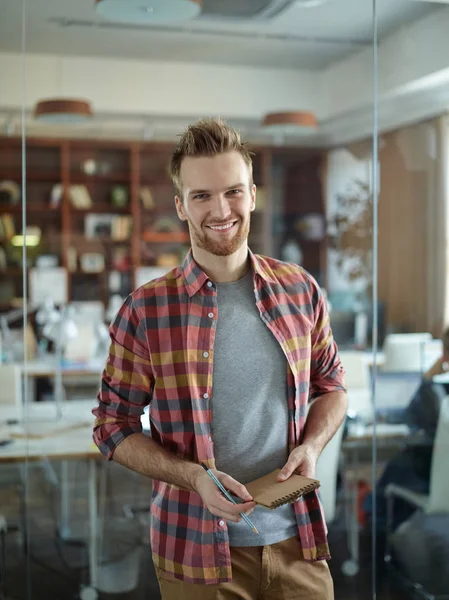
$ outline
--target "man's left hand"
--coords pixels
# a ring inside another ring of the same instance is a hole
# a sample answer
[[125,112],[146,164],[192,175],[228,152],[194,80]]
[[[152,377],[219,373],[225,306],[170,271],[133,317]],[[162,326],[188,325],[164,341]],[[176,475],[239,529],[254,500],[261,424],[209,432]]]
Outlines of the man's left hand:
[[282,469],[278,476],[278,481],[283,481],[289,478],[294,473],[311,478],[315,478],[315,473],[316,465],[319,455],[318,451],[305,444],[299,446],[292,451],[285,466]]

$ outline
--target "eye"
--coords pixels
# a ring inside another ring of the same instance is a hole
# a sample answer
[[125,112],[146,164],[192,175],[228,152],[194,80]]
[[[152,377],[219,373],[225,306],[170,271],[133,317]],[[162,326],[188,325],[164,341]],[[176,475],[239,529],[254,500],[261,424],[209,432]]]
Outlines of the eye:
[[228,194],[231,195],[237,195],[243,191],[239,189],[232,189],[228,191]]
[[203,193],[201,194],[197,194],[193,196],[193,199],[198,200],[204,200],[208,198],[210,196],[207,194]]

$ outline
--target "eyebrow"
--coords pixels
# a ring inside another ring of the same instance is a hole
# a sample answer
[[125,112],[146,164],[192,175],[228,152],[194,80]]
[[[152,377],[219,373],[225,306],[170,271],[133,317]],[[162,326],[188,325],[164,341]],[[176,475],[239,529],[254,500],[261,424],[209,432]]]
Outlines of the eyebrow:
[[[204,189],[194,189],[189,192],[189,195],[193,195],[206,193],[210,193],[210,190]],[[237,183],[226,188],[225,191],[227,191],[238,188],[245,187],[245,183]]]

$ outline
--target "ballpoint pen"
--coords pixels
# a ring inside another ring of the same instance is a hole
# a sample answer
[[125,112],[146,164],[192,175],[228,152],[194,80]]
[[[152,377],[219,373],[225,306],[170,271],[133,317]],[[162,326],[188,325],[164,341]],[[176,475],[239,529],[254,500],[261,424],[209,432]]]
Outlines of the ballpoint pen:
[[[221,483],[211,470],[202,462],[201,465],[210,477],[229,501],[236,505],[238,504]],[[246,522],[256,534],[259,534],[258,530],[245,513],[239,513]]]

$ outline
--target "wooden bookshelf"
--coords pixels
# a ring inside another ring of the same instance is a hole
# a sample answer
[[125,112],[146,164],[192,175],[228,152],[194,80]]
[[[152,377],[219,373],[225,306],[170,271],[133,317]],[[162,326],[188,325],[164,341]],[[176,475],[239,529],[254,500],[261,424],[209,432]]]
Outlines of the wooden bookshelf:
[[[111,271],[118,271],[122,283],[118,292],[124,295],[133,290],[136,268],[157,265],[163,254],[175,255],[181,260],[190,244],[187,225],[178,219],[175,208],[172,183],[168,171],[173,144],[155,142],[30,138],[26,144],[26,225],[41,228],[41,242],[37,249],[29,249],[29,267],[34,266],[40,254],[56,256],[58,265],[67,268],[69,300],[100,299],[107,304],[112,292],[108,282]],[[294,192],[301,180],[298,174],[298,149],[261,148],[254,148],[254,181],[263,194],[263,209],[253,213],[249,244],[254,252],[279,257],[283,231],[282,216],[295,209]],[[22,187],[22,147],[20,138],[0,137],[0,181],[11,181]],[[7,252],[7,268],[2,270],[0,261],[0,308],[9,305],[11,300],[1,293],[2,281],[14,288],[14,299],[23,294],[19,275],[21,271],[19,249],[11,256],[9,240],[0,238],[0,252]],[[0,203],[0,220],[6,214],[12,219],[16,234],[22,233],[22,199],[15,204]],[[81,258],[85,253],[103,255],[104,269],[98,273],[84,272],[81,266]],[[273,195],[276,185],[275,171],[284,170],[284,186],[274,207]],[[88,207],[74,201],[74,186],[83,187],[90,199]],[[319,249],[319,260],[313,255],[307,259],[315,271],[322,268],[323,252]],[[114,231],[126,231],[125,221],[129,217],[132,228],[122,239],[115,239]],[[56,185],[61,186],[60,199],[51,199]],[[275,218],[281,230],[276,232]],[[315,211],[324,211],[321,204]]]

